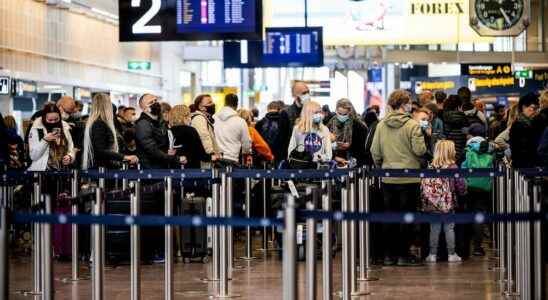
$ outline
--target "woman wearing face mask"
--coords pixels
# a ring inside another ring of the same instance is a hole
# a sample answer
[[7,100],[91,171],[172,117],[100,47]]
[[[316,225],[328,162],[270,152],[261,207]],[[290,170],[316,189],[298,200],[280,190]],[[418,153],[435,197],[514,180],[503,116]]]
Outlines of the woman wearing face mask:
[[30,131],[29,140],[29,154],[32,161],[31,165],[28,170],[34,171],[59,170],[69,165],[74,161],[75,153],[69,125],[65,122],[61,120],[61,113],[55,104],[48,104],[44,107],[42,116],[34,121]]
[[427,146],[427,150],[425,154],[421,158],[421,168],[425,168],[428,167],[428,163],[433,159],[433,151],[435,144],[433,144],[432,133],[432,127],[429,121],[429,115],[427,110],[421,108],[414,111],[413,114],[413,118],[419,125],[424,136],[425,145]]
[[96,167],[117,168],[121,166],[121,162],[125,160],[135,165],[138,161],[136,155],[123,155],[119,150],[121,146],[118,141],[121,140],[115,128],[112,104],[108,95],[100,93],[94,96],[92,104],[91,113],[87,121],[84,134],[84,144],[82,168],[85,170],[89,168]]
[[[211,96],[207,94],[203,94],[196,97],[194,104],[195,111],[192,112],[190,126],[196,129],[198,133],[203,146],[207,154],[211,156],[220,154],[216,142],[213,124],[214,123],[213,116],[215,112],[215,105]],[[202,168],[209,168],[211,164],[204,160],[201,165]]]
[[322,124],[323,119],[320,105],[316,102],[310,101],[304,104],[300,117],[297,121],[290,139],[290,143],[288,148],[289,158],[291,158],[293,150],[296,150],[300,152],[304,151],[310,154],[313,162],[329,162],[332,158],[332,152],[331,135],[328,128]]
[[336,115],[326,124],[332,134],[332,146],[334,153],[334,159],[338,164],[340,166],[348,166],[348,164],[351,159],[355,159],[357,166],[363,166],[366,162],[366,156],[364,147],[367,133],[367,129],[364,123],[358,119],[351,101],[343,98],[338,101],[336,105]]
[[194,128],[189,125],[191,121],[191,117],[190,109],[184,105],[176,105],[169,111],[168,118],[170,141],[170,154],[187,157],[187,163],[184,168],[193,169],[197,169],[201,167],[201,162],[207,162],[218,159],[215,155],[211,155],[207,153],[202,144],[198,132]]

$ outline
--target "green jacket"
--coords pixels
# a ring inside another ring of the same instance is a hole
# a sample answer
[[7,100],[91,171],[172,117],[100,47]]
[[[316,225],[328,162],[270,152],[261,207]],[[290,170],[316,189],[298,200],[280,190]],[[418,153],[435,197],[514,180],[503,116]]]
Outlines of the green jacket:
[[[384,169],[420,169],[420,156],[424,155],[427,149],[425,144],[424,137],[419,125],[409,114],[393,111],[386,116],[378,125],[373,140],[371,148],[371,153],[376,167],[380,167]],[[391,184],[399,184],[420,183],[420,178],[384,178],[383,182]]]

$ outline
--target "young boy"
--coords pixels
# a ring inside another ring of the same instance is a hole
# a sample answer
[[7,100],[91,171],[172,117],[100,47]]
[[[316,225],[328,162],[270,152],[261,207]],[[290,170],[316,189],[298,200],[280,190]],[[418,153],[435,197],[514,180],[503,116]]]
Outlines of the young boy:
[[[473,124],[465,130],[467,137],[467,142],[465,150],[465,160],[462,164],[462,168],[493,168],[493,149],[485,138],[485,128],[480,124]],[[491,211],[491,201],[492,179],[489,177],[471,177],[466,179],[468,188],[468,210],[474,212],[481,212],[485,213]],[[482,247],[483,235],[483,226],[480,224],[475,224],[473,228],[473,236],[474,256],[484,256],[485,252]]]

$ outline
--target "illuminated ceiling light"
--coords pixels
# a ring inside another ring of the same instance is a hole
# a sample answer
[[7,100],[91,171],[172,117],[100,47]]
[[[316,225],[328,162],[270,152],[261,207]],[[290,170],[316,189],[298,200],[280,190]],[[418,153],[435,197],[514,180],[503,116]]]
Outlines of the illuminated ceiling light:
[[63,87],[59,85],[44,85],[43,88],[46,89],[60,89]]

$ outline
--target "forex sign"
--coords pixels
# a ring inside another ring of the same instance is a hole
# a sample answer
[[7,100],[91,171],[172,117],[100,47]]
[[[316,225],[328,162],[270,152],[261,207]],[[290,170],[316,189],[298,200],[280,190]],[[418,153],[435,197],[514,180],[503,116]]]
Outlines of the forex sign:
[[475,76],[491,76],[512,75],[512,69],[511,64],[461,64],[461,75],[466,76],[464,75]]

